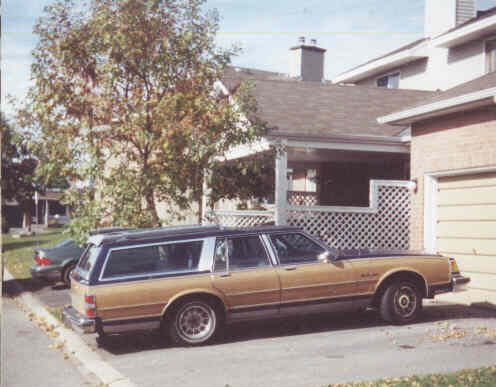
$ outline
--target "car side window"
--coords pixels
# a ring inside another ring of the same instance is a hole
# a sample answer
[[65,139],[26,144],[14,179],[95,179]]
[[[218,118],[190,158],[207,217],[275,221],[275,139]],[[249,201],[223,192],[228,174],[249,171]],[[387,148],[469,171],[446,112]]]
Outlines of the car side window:
[[202,249],[203,241],[190,241],[148,246],[144,246],[113,250],[107,260],[102,278],[106,279],[127,276],[131,276],[147,274],[193,272],[197,271]]
[[258,235],[237,237],[218,240],[217,243],[215,253],[215,271],[226,271],[225,253],[225,249],[228,249],[229,270],[236,270],[269,266],[270,264],[266,251]]
[[319,261],[319,255],[326,251],[324,248],[303,234],[297,233],[293,233],[291,234],[274,234],[269,236],[275,248],[280,264],[309,263]]

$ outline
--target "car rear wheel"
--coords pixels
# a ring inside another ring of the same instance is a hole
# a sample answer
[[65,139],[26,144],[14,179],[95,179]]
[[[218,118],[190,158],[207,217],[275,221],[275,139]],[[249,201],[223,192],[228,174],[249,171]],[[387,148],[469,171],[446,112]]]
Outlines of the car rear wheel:
[[70,281],[70,276],[76,265],[75,263],[71,263],[65,267],[62,273],[62,280],[69,288],[71,284]]
[[388,322],[401,325],[409,323],[415,320],[418,316],[422,308],[422,298],[417,286],[413,282],[405,281],[399,281],[390,285],[383,294],[380,305],[380,314],[383,319]]
[[207,301],[199,300],[189,300],[180,304],[173,312],[169,324],[169,333],[171,338],[176,344],[183,345],[192,346],[204,344],[213,338],[217,330],[219,323],[219,316],[214,306]]

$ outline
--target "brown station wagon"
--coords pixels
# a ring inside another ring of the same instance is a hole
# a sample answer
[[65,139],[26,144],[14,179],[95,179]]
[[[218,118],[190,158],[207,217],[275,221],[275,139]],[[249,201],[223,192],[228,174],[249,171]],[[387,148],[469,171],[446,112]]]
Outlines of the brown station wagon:
[[334,250],[303,231],[290,227],[267,226],[252,228],[224,228],[216,226],[188,226],[92,236],[72,275],[72,305],[64,308],[63,319],[67,325],[84,332],[97,332],[101,335],[126,331],[159,328],[165,329],[176,343],[186,345],[197,345],[209,342],[222,328],[223,324],[243,320],[260,319],[329,311],[357,310],[370,307],[377,309],[384,320],[396,324],[411,323],[421,311],[423,298],[432,298],[439,293],[463,290],[470,278],[461,276],[454,259],[440,256],[403,252],[382,252],[356,251],[352,254],[344,254]]

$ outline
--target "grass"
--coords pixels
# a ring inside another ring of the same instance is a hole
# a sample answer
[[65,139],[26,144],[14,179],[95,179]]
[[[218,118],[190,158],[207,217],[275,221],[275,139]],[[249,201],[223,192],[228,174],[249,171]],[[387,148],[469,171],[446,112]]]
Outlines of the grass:
[[389,379],[382,379],[370,382],[362,382],[338,384],[329,385],[328,387],[390,387],[431,386],[433,387],[442,386],[463,387],[468,386],[473,387],[496,386],[496,365],[489,367],[483,367],[476,369],[467,369],[452,373],[442,374],[432,374],[424,376],[414,376]]
[[55,229],[49,229],[49,231],[45,233],[40,233],[31,237],[15,238],[10,234],[2,234],[2,259],[6,268],[15,278],[22,279],[31,277],[29,270],[34,261],[34,249],[38,247],[47,247],[51,246],[68,237],[62,233],[64,228],[57,228]]

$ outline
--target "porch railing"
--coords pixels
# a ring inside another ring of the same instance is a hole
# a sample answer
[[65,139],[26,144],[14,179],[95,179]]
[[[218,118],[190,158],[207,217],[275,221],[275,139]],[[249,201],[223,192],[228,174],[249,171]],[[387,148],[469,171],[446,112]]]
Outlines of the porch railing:
[[[371,180],[370,185],[370,207],[303,206],[288,205],[288,224],[299,227],[318,237],[336,249],[357,249],[361,248],[405,250],[409,248],[409,225],[411,192],[407,181]],[[217,210],[216,214],[218,223],[228,226],[250,226],[274,221],[274,211],[221,211]]]

